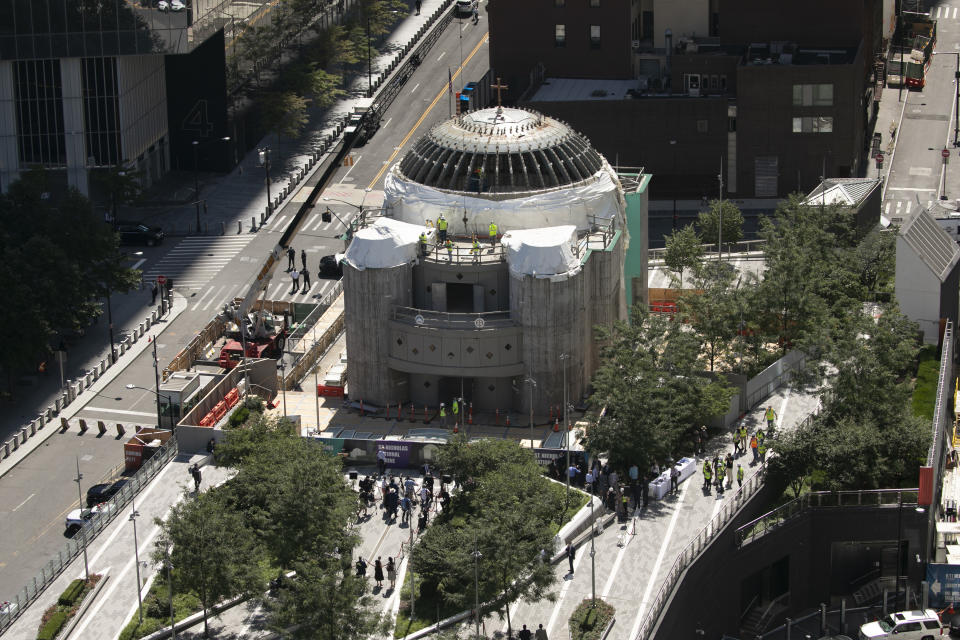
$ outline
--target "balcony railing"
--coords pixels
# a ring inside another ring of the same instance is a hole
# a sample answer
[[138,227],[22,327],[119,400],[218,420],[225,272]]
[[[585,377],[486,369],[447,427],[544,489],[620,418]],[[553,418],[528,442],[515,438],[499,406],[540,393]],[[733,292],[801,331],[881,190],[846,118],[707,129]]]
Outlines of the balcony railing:
[[478,331],[486,329],[512,327],[518,325],[511,319],[509,311],[501,311],[481,313],[452,313],[398,306],[391,309],[391,320],[405,324],[430,328]]

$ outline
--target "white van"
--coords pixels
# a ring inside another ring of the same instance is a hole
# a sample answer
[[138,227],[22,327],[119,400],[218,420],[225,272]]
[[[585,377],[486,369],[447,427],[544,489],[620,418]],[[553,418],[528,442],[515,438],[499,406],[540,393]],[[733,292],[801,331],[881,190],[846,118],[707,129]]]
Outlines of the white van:
[[932,609],[915,610],[892,613],[886,618],[864,624],[860,628],[859,636],[860,640],[877,640],[890,637],[899,640],[931,640],[944,634],[944,629],[936,611]]

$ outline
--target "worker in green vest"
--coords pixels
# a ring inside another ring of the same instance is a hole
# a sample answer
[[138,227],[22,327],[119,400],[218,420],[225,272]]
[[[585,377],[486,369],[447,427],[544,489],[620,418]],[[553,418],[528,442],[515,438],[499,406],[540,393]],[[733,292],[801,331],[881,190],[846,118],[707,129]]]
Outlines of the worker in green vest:
[[440,419],[441,417],[442,424],[445,428],[446,424],[446,411],[444,403],[441,403],[439,411]]
[[481,247],[478,239],[474,233],[472,242],[471,255],[472,253],[474,262],[477,262],[479,259],[481,251]]
[[760,459],[761,463],[765,463],[765,456],[767,448],[765,443],[760,443],[758,447],[758,452]]
[[758,443],[758,445],[762,445],[764,443],[765,439],[765,435],[762,429],[758,429],[756,435]]
[[498,232],[498,228],[495,222],[491,221],[489,225],[489,237],[492,247],[496,243]]
[[419,237],[420,253],[422,257],[426,257],[427,253],[427,237],[426,232],[421,232]]
[[748,431],[745,425],[741,422],[739,429],[739,437],[741,444],[741,451],[744,455],[746,452],[747,443],[748,435]]
[[718,493],[722,493],[724,488],[725,468],[723,464],[719,464],[717,468],[716,473],[716,481]]
[[712,472],[710,462],[709,460],[706,460],[703,465],[704,483],[703,488],[709,491],[711,486]]
[[455,425],[459,425],[459,404],[456,398],[455,398],[452,403],[451,407]]
[[444,244],[446,250],[448,255],[448,261],[452,261],[452,252],[453,246],[451,240],[447,239]]
[[738,488],[742,486],[744,475],[744,471],[742,465],[738,464],[737,469],[737,476]]
[[447,239],[447,226],[448,224],[442,213],[441,213],[437,221],[436,225],[437,231],[438,229],[439,241],[440,243],[444,243]]
[[776,412],[773,410],[772,406],[768,406],[765,412],[765,417],[767,424],[768,430],[772,432],[774,429],[774,422],[777,416]]

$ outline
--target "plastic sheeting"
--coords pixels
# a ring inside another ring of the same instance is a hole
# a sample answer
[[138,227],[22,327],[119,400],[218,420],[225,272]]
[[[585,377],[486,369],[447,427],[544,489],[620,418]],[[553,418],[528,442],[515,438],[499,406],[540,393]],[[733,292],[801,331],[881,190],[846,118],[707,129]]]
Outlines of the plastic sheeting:
[[546,278],[559,275],[571,275],[579,270],[580,263],[572,248],[577,243],[576,228],[573,224],[532,230],[520,230],[510,232],[503,236],[502,243],[506,251],[507,261],[511,272],[518,275],[529,275]]
[[453,235],[487,237],[489,222],[496,222],[501,233],[514,230],[572,225],[581,230],[586,230],[596,221],[618,218],[618,227],[624,226],[625,203],[611,167],[605,164],[604,168],[596,173],[589,183],[515,197],[510,194],[485,194],[478,198],[465,193],[447,192],[410,181],[400,174],[396,164],[388,173],[385,180],[385,205],[391,208],[396,219],[416,225],[433,225],[441,213],[447,218],[449,232]]
[[344,261],[359,270],[367,268],[386,268],[400,266],[416,259],[418,250],[419,237],[422,232],[427,231],[429,236],[433,236],[433,231],[424,227],[389,218],[378,218],[374,224],[357,231],[346,252]]

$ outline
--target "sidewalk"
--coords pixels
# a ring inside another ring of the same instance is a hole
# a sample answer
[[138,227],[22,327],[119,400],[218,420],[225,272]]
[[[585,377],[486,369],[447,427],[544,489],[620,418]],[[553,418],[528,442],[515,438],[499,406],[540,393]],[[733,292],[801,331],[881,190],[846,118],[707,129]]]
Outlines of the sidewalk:
[[887,178],[893,164],[896,147],[896,140],[895,135],[899,133],[900,128],[910,92],[906,87],[900,92],[899,87],[884,87],[882,91],[878,113],[873,133],[880,133],[880,150],[884,156],[882,167],[878,169],[875,157],[867,157],[866,162],[866,178],[879,178],[883,180],[883,194],[885,195],[887,187]]
[[[129,510],[125,509],[88,547],[89,572],[109,575],[108,581],[79,622],[71,637],[87,640],[114,640],[128,620],[136,611],[137,601],[133,527],[128,519]],[[164,518],[172,505],[190,496],[193,481],[187,469],[191,464],[205,459],[206,455],[182,453],[162,470],[136,497],[134,503],[139,514],[137,537],[143,595],[147,593],[156,569],[150,558],[159,529],[153,518]],[[4,634],[6,640],[35,640],[43,612],[54,604],[72,580],[84,575],[83,555],[79,555],[71,564],[14,623]],[[202,491],[221,483],[233,474],[232,469],[207,466],[203,468]]]

